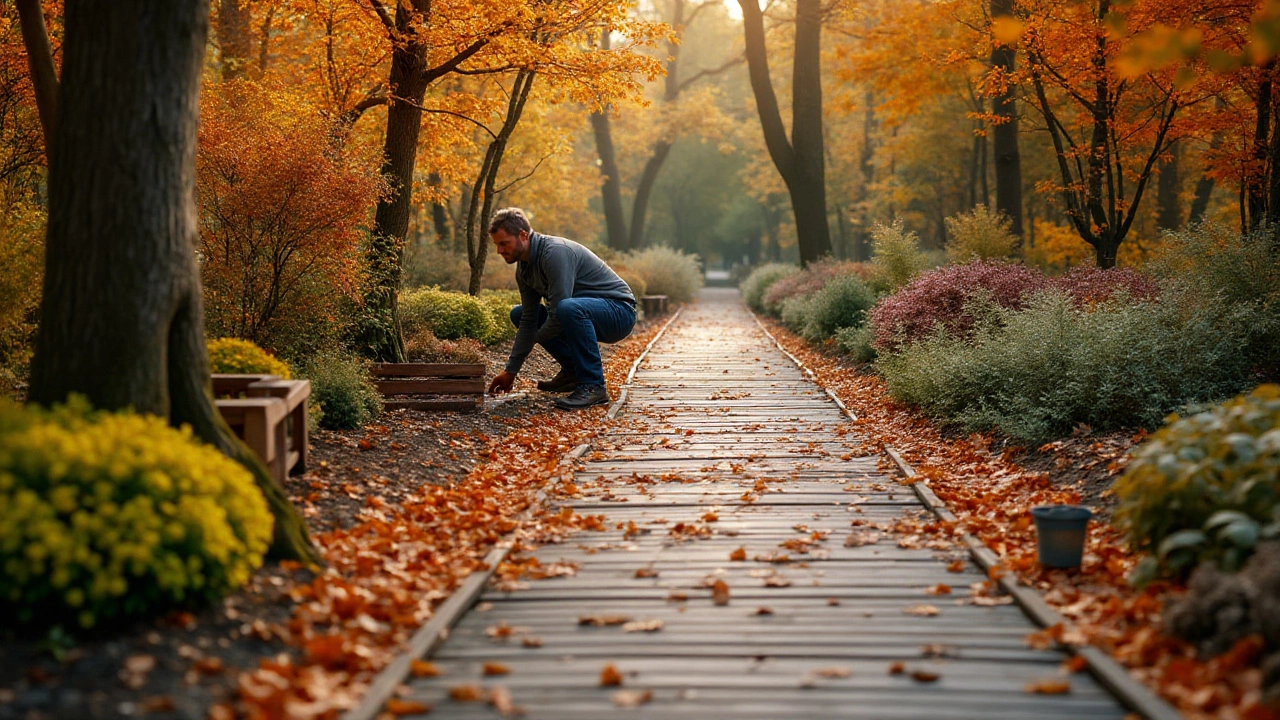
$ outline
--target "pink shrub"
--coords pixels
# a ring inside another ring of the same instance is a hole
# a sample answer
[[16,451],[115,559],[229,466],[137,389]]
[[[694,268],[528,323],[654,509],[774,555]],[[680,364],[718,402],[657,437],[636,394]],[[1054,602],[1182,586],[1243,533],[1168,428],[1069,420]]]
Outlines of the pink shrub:
[[873,345],[879,352],[893,351],[901,344],[928,337],[940,323],[950,333],[958,337],[969,337],[976,319],[965,311],[965,305],[982,290],[987,291],[998,306],[1010,309],[1020,309],[1033,293],[1047,286],[1050,281],[1039,272],[1018,264],[993,261],[977,261],[968,264],[947,266],[921,275],[893,295],[883,299],[871,311],[870,318],[874,331]]
[[835,260],[829,258],[811,264],[801,272],[779,280],[769,287],[763,298],[763,306],[768,314],[776,316],[780,315],[782,303],[789,298],[808,295],[815,293],[836,277],[853,274],[865,281],[870,279],[873,267],[868,263],[859,263]]
[[1130,268],[1115,268],[1104,270],[1092,265],[1081,265],[1071,269],[1068,273],[1050,280],[1051,286],[1066,292],[1078,307],[1086,307],[1111,299],[1120,289],[1126,291],[1129,297],[1136,300],[1153,300],[1158,298],[1159,290],[1154,280]]

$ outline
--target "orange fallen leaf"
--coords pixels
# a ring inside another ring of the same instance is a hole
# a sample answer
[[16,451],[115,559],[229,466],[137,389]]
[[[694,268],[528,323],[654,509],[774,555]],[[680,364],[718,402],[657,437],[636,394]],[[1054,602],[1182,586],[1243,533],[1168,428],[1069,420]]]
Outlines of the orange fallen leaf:
[[926,683],[935,682],[940,678],[940,674],[931,671],[920,669],[911,671],[910,676],[918,682]]
[[702,515],[701,519],[705,522],[716,522],[720,519],[717,513],[712,511],[708,511]]
[[917,605],[904,609],[903,613],[914,616],[926,617],[938,615],[940,611],[937,607],[932,605],[923,604]]
[[141,708],[148,713],[159,713],[170,712],[174,710],[176,706],[174,700],[168,695],[146,697],[140,704]]
[[505,717],[513,717],[524,714],[522,709],[515,705],[509,689],[497,685],[489,690],[488,699],[489,704],[497,710],[499,714]]
[[934,596],[951,594],[952,588],[946,584],[940,583],[927,589],[926,593]]
[[527,648],[535,648],[542,647],[543,642],[540,638],[533,636],[527,636],[521,639],[522,645]]
[[624,615],[604,614],[590,615],[579,616],[578,621],[579,625],[589,625],[598,627],[609,626],[622,625],[632,620],[631,616]]
[[745,547],[740,547],[730,552],[729,557],[729,561],[745,561],[747,556]]
[[1056,679],[1040,679],[1027,684],[1023,690],[1028,693],[1034,694],[1055,695],[1066,694],[1070,692],[1071,688],[1070,682],[1066,680]]
[[717,579],[712,586],[712,599],[714,604],[718,606],[724,606],[729,604],[730,596],[730,592],[728,584],[723,579]]
[[773,615],[774,613],[773,609],[768,607],[762,606],[757,609],[754,614],[759,615]]
[[648,690],[619,690],[611,694],[611,700],[615,705],[625,708],[635,708],[648,702],[652,699],[653,695],[652,691]]
[[788,587],[792,585],[792,581],[780,575],[771,575],[764,578],[763,581],[764,586],[769,587],[775,587],[779,588],[784,587]]
[[440,668],[434,663],[430,661],[416,659],[411,662],[411,674],[415,677],[435,677],[441,674]]
[[478,684],[462,684],[449,687],[449,697],[455,701],[462,702],[480,701],[485,699],[486,694],[482,686]]
[[623,632],[655,632],[662,629],[664,625],[664,621],[660,619],[651,619],[647,620],[640,620],[628,622],[623,625]]
[[602,687],[619,686],[623,684],[623,677],[614,664],[610,663],[605,665],[601,672],[599,685]]
[[652,578],[657,577],[659,573],[652,568],[644,567],[636,570],[634,574],[634,578]]
[[[391,698],[386,701],[385,707],[386,711],[396,716],[427,713],[431,710],[430,706],[425,703],[417,701],[408,701],[395,698]],[[463,698],[454,697],[455,700],[462,700]],[[478,699],[480,698],[464,698],[466,699]]]
[[829,606],[839,606],[841,603],[840,599],[836,597],[829,597],[825,603]]
[[813,676],[831,679],[846,678],[850,677],[852,673],[849,668],[841,666],[833,666],[816,669],[810,672]]
[[901,661],[896,661],[891,663],[888,669],[888,673],[891,675],[897,675],[904,674],[906,670],[905,663]]
[[223,663],[220,658],[212,656],[206,656],[195,661],[192,666],[195,671],[203,675],[214,675],[220,673],[223,669]]
[[486,676],[495,676],[506,675],[511,672],[510,667],[502,663],[494,662],[485,662],[482,666],[482,674]]
[[1082,655],[1074,655],[1064,660],[1060,666],[1060,670],[1067,673],[1073,673],[1080,672],[1087,668],[1088,663]]
[[966,568],[966,562],[963,560],[955,560],[946,567],[947,571],[953,573],[963,573]]
[[667,597],[668,602],[683,602],[688,600],[688,593],[681,591],[672,591]]

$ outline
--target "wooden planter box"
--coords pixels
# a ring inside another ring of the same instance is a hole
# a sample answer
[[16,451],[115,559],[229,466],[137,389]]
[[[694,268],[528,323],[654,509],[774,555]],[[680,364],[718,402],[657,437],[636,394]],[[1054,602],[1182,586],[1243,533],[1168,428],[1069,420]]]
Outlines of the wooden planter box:
[[482,406],[486,387],[484,377],[486,365],[477,363],[375,363],[370,367],[375,384],[383,396],[386,409],[473,411]]
[[307,404],[311,389],[309,380],[283,380],[274,375],[243,375],[213,374],[212,382],[216,406],[223,418],[237,435],[259,456],[277,481],[282,482],[289,474],[303,472],[306,468],[308,452]]
[[668,313],[668,299],[666,295],[644,295],[639,298],[642,309],[646,317],[651,317]]

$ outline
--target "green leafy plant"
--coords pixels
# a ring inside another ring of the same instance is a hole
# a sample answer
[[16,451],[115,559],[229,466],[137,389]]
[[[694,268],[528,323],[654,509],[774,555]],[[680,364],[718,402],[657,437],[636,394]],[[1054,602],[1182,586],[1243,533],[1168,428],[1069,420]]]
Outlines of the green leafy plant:
[[822,342],[833,337],[840,328],[861,327],[865,322],[867,313],[874,304],[877,297],[862,279],[853,273],[835,278],[812,296],[807,306],[801,335],[811,342]]
[[948,259],[955,263],[966,263],[975,259],[986,260],[1009,258],[1013,253],[1017,244],[1017,238],[1011,231],[1011,222],[1007,216],[990,210],[987,206],[980,204],[967,213],[960,213],[944,220],[948,238],[946,249]]
[[691,301],[703,284],[703,276],[699,257],[695,254],[690,254],[664,246],[655,246],[626,253],[617,259],[617,268],[641,278],[649,295],[666,295],[670,303],[679,304]]
[[481,291],[479,298],[489,315],[491,320],[490,331],[486,337],[480,339],[483,343],[490,345],[514,338],[516,330],[510,319],[510,314],[513,307],[521,304],[519,290],[493,290],[487,289]]
[[[404,333],[409,335],[424,328],[440,339],[451,340],[470,338],[484,342],[498,331],[493,312],[478,298],[465,293],[447,291],[436,288],[422,288],[401,294],[400,302],[401,321]],[[509,320],[505,320],[506,325],[510,325]]]
[[749,274],[741,283],[739,287],[744,301],[748,307],[757,312],[764,312],[763,299],[766,292],[773,284],[800,271],[797,266],[777,263],[769,263],[758,267]]
[[1230,572],[1240,567],[1260,540],[1280,536],[1280,385],[1261,385],[1251,393],[1184,418],[1175,417],[1137,449],[1123,477],[1113,486],[1119,501],[1115,517],[1134,548],[1151,553],[1134,573],[1134,581],[1140,584],[1161,575],[1180,576],[1204,560],[1214,561]]
[[251,341],[237,338],[218,338],[207,343],[211,372],[219,374],[270,374],[289,379],[292,375],[290,367]]
[[17,621],[39,629],[67,623],[89,628],[108,620],[134,618],[215,599],[243,584],[261,563],[271,538],[273,517],[247,469],[193,438],[189,428],[175,430],[159,417],[94,411],[82,398],[74,397],[66,404],[47,410],[0,401],[0,581],[0,608]]
[[931,264],[926,254],[921,250],[918,236],[914,232],[907,230],[901,220],[896,220],[890,224],[876,223],[871,229],[873,253],[872,263],[876,271],[875,286],[878,291],[890,293],[907,284],[916,276],[928,269]]
[[876,359],[877,353],[873,345],[874,334],[870,326],[865,324],[861,326],[840,328],[835,334],[835,344],[838,351],[857,363],[867,363]]
[[315,355],[302,367],[302,374],[312,382],[312,398],[319,404],[321,412],[316,420],[321,428],[333,430],[350,430],[359,428],[382,412],[382,398],[368,376],[367,364],[358,358],[341,352],[326,352]]

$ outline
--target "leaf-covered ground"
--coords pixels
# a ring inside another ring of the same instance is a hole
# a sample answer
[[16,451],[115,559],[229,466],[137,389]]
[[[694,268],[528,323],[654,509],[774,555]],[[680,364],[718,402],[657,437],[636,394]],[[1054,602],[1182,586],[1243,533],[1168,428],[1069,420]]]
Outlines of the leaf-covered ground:
[[1261,706],[1261,641],[1248,638],[1219,658],[1198,660],[1192,647],[1160,633],[1161,614],[1166,602],[1181,595],[1183,588],[1157,583],[1137,592],[1124,579],[1138,559],[1127,547],[1105,512],[1091,524],[1082,568],[1071,571],[1041,569],[1036,560],[1036,538],[1028,510],[1035,505],[1084,502],[1106,510],[1110,501],[1106,490],[1127,462],[1127,450],[1144,435],[1091,437],[1087,428],[1079,428],[1076,436],[1033,449],[1007,446],[1004,441],[986,433],[957,437],[915,411],[892,401],[878,377],[841,364],[840,360],[816,350],[778,324],[765,321],[779,342],[815,372],[818,383],[834,392],[858,417],[857,425],[870,443],[894,446],[960,519],[959,526],[929,522],[918,527],[920,533],[948,535],[967,530],[1002,557],[1002,572],[1015,572],[1023,583],[1035,587],[1071,623],[1028,638],[1031,643],[1090,643],[1108,651],[1137,677],[1192,719],[1275,720],[1280,714]]
[[[604,421],[605,407],[570,414],[552,409],[549,396],[532,389],[534,381],[555,374],[555,362],[533,355],[515,390],[525,391],[480,414],[389,412],[357,432],[316,434],[309,472],[290,479],[287,489],[304,514],[328,566],[318,574],[291,565],[263,567],[246,588],[219,604],[74,641],[7,641],[0,651],[0,719],[71,718],[331,718],[358,698],[371,678],[394,657],[396,650],[468,574],[482,568],[482,559],[502,535],[515,530],[522,543],[572,531],[586,520],[570,515],[545,516],[531,509],[541,488],[567,470],[560,461],[577,445],[588,441]],[[606,376],[614,392],[659,325],[652,324],[607,351]],[[498,367],[506,357],[501,346],[490,353],[489,364]]]

